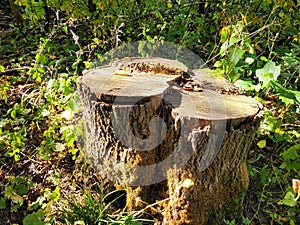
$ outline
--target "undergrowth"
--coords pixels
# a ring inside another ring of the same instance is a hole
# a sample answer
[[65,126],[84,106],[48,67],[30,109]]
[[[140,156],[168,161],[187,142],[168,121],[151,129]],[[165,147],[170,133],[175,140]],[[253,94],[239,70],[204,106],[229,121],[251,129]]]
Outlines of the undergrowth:
[[300,168],[300,89],[299,78],[300,66],[299,1],[253,1],[248,7],[243,7],[243,1],[212,1],[208,2],[170,1],[144,1],[138,8],[135,1],[108,1],[94,1],[89,7],[81,0],[72,5],[68,0],[60,1],[53,0],[36,2],[28,0],[17,1],[23,17],[22,27],[16,26],[8,15],[10,9],[5,5],[1,6],[1,13],[6,22],[5,31],[0,38],[0,163],[0,224],[16,223],[31,224],[139,224],[152,222],[143,219],[144,212],[126,212],[126,207],[118,209],[110,207],[115,200],[108,203],[104,201],[107,195],[93,192],[91,181],[96,178],[92,171],[83,166],[82,153],[76,142],[72,120],[76,104],[74,93],[76,89],[76,81],[84,69],[92,67],[107,51],[124,43],[141,40],[150,40],[174,42],[190,49],[199,54],[216,73],[225,77],[262,103],[265,111],[264,118],[249,156],[248,165],[250,184],[242,219],[224,220],[224,224],[300,224],[299,190]]

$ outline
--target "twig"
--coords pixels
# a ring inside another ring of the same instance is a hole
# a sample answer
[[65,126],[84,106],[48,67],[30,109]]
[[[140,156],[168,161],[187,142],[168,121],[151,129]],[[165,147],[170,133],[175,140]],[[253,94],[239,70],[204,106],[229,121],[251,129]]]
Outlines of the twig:
[[5,75],[12,74],[10,73],[18,72],[24,70],[28,70],[32,68],[33,67],[28,67],[27,66],[20,68],[16,68],[8,69],[3,72],[0,72],[0,76]]
[[265,191],[266,185],[264,185],[263,188],[261,196],[259,200],[258,206],[256,212],[255,213],[250,220],[250,224],[249,222],[250,225],[253,220],[258,214],[261,208],[262,198],[263,195]]
[[28,155],[23,153],[24,152],[20,152],[21,155],[28,158],[30,162],[31,161],[41,165],[43,163],[41,162],[40,162],[32,158]]

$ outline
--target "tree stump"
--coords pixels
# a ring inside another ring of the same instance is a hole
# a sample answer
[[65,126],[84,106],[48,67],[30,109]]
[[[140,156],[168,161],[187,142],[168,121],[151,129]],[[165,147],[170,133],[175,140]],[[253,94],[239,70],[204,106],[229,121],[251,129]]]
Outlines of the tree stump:
[[209,71],[197,70],[191,71],[184,65],[177,61],[158,58],[136,58],[119,61],[111,65],[101,67],[87,71],[78,81],[78,92],[82,101],[85,136],[83,138],[85,151],[88,159],[106,183],[119,187],[122,186],[127,192],[127,206],[131,209],[139,209],[151,204],[162,213],[161,221],[156,223],[169,224],[221,224],[223,220],[239,212],[244,194],[248,187],[249,181],[245,161],[252,142],[260,122],[262,112],[260,104],[249,96],[241,95],[241,91],[222,78],[216,77]]

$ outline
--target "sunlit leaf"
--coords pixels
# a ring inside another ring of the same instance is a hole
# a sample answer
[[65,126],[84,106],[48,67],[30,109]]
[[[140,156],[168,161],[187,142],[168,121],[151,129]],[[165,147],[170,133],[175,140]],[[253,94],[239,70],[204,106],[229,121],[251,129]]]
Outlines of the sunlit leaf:
[[235,81],[239,79],[241,75],[238,70],[234,69],[229,73],[229,75],[230,81],[234,83]]
[[194,182],[190,179],[188,178],[184,180],[181,185],[182,187],[189,188],[189,187],[194,185]]
[[39,63],[43,65],[47,65],[47,64],[49,60],[47,56],[43,55],[36,55],[36,59],[37,63]]
[[72,120],[72,116],[73,114],[71,110],[69,109],[64,111],[63,111],[61,115],[61,118],[68,120]]
[[257,144],[258,147],[260,148],[264,148],[266,145],[266,140],[260,140]]
[[0,72],[4,72],[5,71],[5,67],[1,64],[0,65]]
[[227,27],[223,27],[220,32],[221,40],[220,39],[221,43],[224,43],[229,37],[231,32],[232,32],[230,27],[228,25]]
[[36,201],[31,203],[31,204],[28,205],[29,210],[34,210],[36,209],[43,204],[46,199],[45,197],[41,196],[39,196]]
[[296,160],[296,159],[300,158],[300,155],[298,153],[300,149],[300,144],[296,144],[298,145],[295,145],[282,152],[281,155],[284,159],[285,160]]
[[[270,86],[276,90],[280,95],[279,98],[283,100],[286,105],[291,104],[290,100],[291,101],[296,102],[299,104],[300,104],[299,98],[300,96],[300,92],[296,91],[291,91],[287,89],[277,82],[273,80],[270,80]],[[289,99],[290,101],[287,100]]]
[[222,66],[224,64],[220,61],[216,61],[213,66],[217,68],[218,67]]
[[248,25],[247,18],[245,15],[240,12],[241,17],[242,15],[243,21],[246,25]]
[[64,144],[60,143],[56,143],[55,146],[55,151],[59,151],[57,152],[65,150],[65,148]]
[[233,45],[239,41],[240,39],[234,36],[230,38],[229,43],[229,47]]
[[261,69],[257,69],[256,72],[256,76],[259,80],[259,81],[263,83],[263,86],[269,85],[268,84],[271,80],[276,81],[278,77],[280,74],[280,67],[275,64],[274,62],[270,61],[269,62],[265,64],[265,66]]
[[68,33],[68,27],[66,25],[62,27],[62,29],[67,35]]
[[50,201],[42,206],[44,207],[44,212],[48,214],[51,213],[52,209],[52,201]]
[[253,58],[249,57],[248,56],[245,60],[246,63],[250,65],[255,61]]
[[48,109],[43,109],[41,113],[42,116],[45,117],[49,116],[50,115],[50,111],[46,110]]
[[294,206],[298,203],[297,202],[295,199],[295,195],[291,192],[287,192],[287,193],[284,198],[285,199],[283,199],[277,203],[280,204],[281,204],[293,207]]
[[251,80],[242,80],[241,79],[237,80],[235,83],[234,81],[234,85],[241,88],[245,90],[249,90],[253,85],[253,81]]
[[230,66],[234,67],[240,60],[244,54],[245,52],[244,50],[237,48],[234,48],[230,49],[228,56],[230,65]]
[[58,201],[58,200],[60,197],[60,188],[57,186],[53,192],[50,197],[54,202]]
[[9,198],[10,200],[10,198],[15,191],[12,185],[10,185],[6,187],[5,190],[5,197]]
[[300,91],[290,90],[292,91],[288,91],[293,94],[295,98],[297,103],[300,105]]
[[225,53],[228,48],[228,43],[229,43],[227,39],[221,46],[220,49],[220,55],[223,56],[224,56]]
[[81,220],[80,221],[76,221],[75,220],[74,225],[85,225],[85,222]]
[[10,114],[13,119],[17,118],[16,117],[17,112],[14,108],[13,110],[11,110]]
[[21,204],[22,205],[24,200],[22,196],[18,195],[15,191],[10,197],[10,199],[11,199],[13,203],[17,204]]

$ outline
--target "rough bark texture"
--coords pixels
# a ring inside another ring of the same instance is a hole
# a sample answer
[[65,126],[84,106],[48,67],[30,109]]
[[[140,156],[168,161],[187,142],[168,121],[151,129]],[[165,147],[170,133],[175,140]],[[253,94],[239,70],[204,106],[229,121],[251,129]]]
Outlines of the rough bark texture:
[[[243,195],[248,187],[248,175],[245,161],[251,144],[259,124],[261,111],[257,102],[250,98],[245,96],[222,94],[226,85],[232,88],[228,91],[233,93],[233,87],[224,80],[215,83],[206,81],[213,78],[199,75],[197,80],[203,90],[199,92],[189,92],[182,90],[178,84],[186,69],[176,62],[175,67],[181,70],[159,69],[153,72],[153,66],[147,68],[147,73],[140,71],[128,74],[126,70],[117,72],[115,66],[109,66],[89,71],[78,80],[78,91],[82,100],[84,124],[86,135],[84,139],[85,150],[89,159],[99,174],[111,187],[122,185],[127,193],[127,204],[130,209],[138,209],[150,204],[161,201],[156,207],[161,209],[163,217],[161,224],[220,224],[225,216],[237,214],[241,205]],[[148,63],[158,59],[145,59]],[[168,60],[164,65],[170,67]],[[137,64],[133,64],[136,71]],[[196,75],[201,71],[194,71]],[[138,59],[140,64],[142,59]]]

